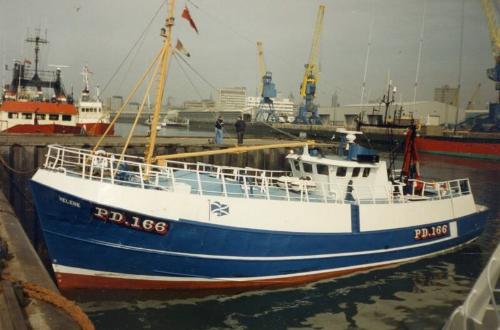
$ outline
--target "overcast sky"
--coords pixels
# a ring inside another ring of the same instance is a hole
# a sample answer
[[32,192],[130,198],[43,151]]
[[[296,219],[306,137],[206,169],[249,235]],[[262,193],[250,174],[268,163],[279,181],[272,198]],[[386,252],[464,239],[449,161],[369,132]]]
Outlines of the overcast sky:
[[[271,71],[278,90],[285,97],[292,93],[297,98],[305,64],[308,59],[317,11],[320,4],[326,5],[320,51],[321,74],[318,97],[320,105],[330,105],[333,93],[337,93],[341,104],[359,103],[363,78],[370,26],[373,20],[372,43],[368,64],[366,97],[373,99],[383,96],[388,72],[404,101],[412,101],[424,7],[424,0],[329,0],[325,1],[305,0],[188,0],[176,2],[176,24],[174,32],[191,54],[188,62],[212,85],[218,87],[245,86],[249,95],[255,95],[258,77],[256,40],[262,41],[267,69]],[[48,46],[42,47],[42,66],[46,68],[48,64],[67,65],[63,70],[66,89],[74,87],[77,92],[82,88],[81,67],[87,63],[93,73],[92,84],[106,85],[122,60],[144,31],[164,0],[133,1],[115,0],[0,0],[0,44],[1,78],[9,81],[11,72],[4,71],[5,64],[11,65],[13,59],[33,58],[33,47],[24,42],[28,29],[33,33],[35,28],[47,29]],[[417,100],[433,99],[433,89],[445,84],[457,86],[459,71],[462,17],[462,0],[426,0],[425,24]],[[465,10],[462,67],[462,104],[470,99],[477,84],[481,83],[480,101],[485,104],[495,99],[494,84],[486,78],[485,70],[493,65],[487,25],[479,0],[465,0]],[[166,15],[165,4],[147,31],[145,37],[104,92],[104,96],[126,95],[161,45],[159,31]],[[184,100],[215,97],[216,91],[181,63],[173,60],[167,87],[167,95],[173,97],[174,103],[180,103]],[[184,5],[188,6],[199,31],[197,35],[180,15]]]

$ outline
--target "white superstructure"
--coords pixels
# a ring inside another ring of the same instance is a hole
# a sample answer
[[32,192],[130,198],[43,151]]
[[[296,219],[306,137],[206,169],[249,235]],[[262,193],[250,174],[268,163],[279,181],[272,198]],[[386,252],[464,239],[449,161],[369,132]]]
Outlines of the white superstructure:
[[103,104],[99,97],[99,90],[97,89],[95,98],[91,98],[89,87],[89,81],[88,76],[90,72],[89,71],[87,66],[84,66],[82,73],[84,82],[84,87],[78,100],[77,107],[79,114],[78,123],[83,125],[85,124],[106,123],[110,123],[110,114],[103,111]]

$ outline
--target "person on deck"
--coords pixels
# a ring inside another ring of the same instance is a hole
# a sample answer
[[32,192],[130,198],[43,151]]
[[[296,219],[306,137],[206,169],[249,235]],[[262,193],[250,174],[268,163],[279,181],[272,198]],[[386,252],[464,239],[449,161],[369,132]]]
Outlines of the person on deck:
[[246,127],[246,124],[242,117],[240,115],[235,123],[236,134],[237,132],[238,145],[242,145],[243,144],[243,140]]
[[223,140],[223,128],[224,122],[222,116],[219,116],[216,121],[215,124],[215,138],[214,140],[215,144],[222,144]]

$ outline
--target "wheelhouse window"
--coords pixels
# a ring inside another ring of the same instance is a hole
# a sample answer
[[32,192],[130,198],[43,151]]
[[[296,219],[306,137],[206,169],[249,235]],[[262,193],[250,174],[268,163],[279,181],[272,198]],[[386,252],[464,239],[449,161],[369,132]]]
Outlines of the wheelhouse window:
[[312,164],[308,163],[302,163],[303,168],[304,172],[310,173],[314,172],[312,170]]
[[317,173],[320,174],[325,175],[329,175],[329,169],[328,165],[321,164],[317,164]]
[[62,115],[62,120],[65,121],[71,121],[71,115]]
[[355,167],[354,169],[353,167],[352,176],[353,177],[358,177],[360,173],[360,169],[359,167]]
[[347,168],[345,167],[337,167],[336,176],[341,177],[345,177],[347,173]]
[[364,168],[363,171],[363,177],[368,177],[370,173],[370,168]]
[[39,120],[44,120],[46,119],[46,115],[44,114],[36,114],[36,118]]
[[59,120],[59,115],[57,114],[49,114],[49,120]]
[[32,118],[32,113],[22,113],[22,119],[32,119],[33,117]]
[[11,119],[18,119],[18,113],[9,112],[8,114],[8,118]]

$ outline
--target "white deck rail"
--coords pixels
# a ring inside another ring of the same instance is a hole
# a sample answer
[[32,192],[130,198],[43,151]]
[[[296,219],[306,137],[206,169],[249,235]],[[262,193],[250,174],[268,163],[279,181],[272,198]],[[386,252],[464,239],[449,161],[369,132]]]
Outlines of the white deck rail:
[[91,150],[49,145],[44,167],[50,170],[60,171],[67,175],[84,179],[122,185],[133,186],[143,189],[152,189],[204,195],[308,202],[373,204],[380,203],[402,203],[414,200],[451,198],[470,193],[470,187],[468,179],[455,180],[431,183],[420,181],[413,182],[410,193],[403,184],[390,184],[383,186],[366,186],[354,185],[342,188],[338,184],[314,182],[291,177],[291,172],[262,170],[248,167],[242,168],[201,163],[194,163],[175,161],[169,161],[162,166],[144,164],[142,157],[126,156],[120,162],[120,155],[110,153],[100,150],[93,154]]

